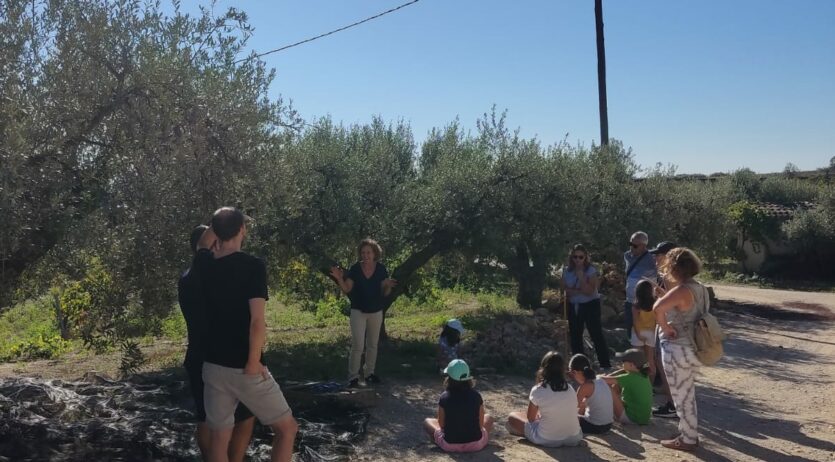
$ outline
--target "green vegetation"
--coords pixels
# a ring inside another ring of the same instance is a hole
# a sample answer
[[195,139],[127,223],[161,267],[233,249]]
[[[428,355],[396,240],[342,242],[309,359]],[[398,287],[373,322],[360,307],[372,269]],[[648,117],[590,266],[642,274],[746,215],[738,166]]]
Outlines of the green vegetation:
[[[444,322],[451,317],[462,318],[468,330],[467,339],[490,328],[492,320],[503,315],[524,313],[510,296],[487,293],[472,293],[461,290],[438,290],[438,299],[426,304],[416,302],[407,297],[400,298],[390,310],[387,322],[390,339],[380,356],[379,372],[385,376],[412,377],[434,373],[437,337]],[[340,309],[345,298],[328,297],[313,310],[301,303],[285,303],[275,296],[267,303],[268,344],[266,360],[282,377],[298,380],[343,379],[350,342],[348,318]],[[49,300],[44,299],[16,306],[0,315],[0,360],[58,358],[61,354],[83,348],[83,343],[62,341],[49,311]],[[178,309],[163,321],[162,338],[174,341],[162,350],[155,350],[153,357],[143,354],[142,349],[159,342],[153,337],[135,338],[120,345],[119,369],[123,376],[140,371],[180,366],[186,338],[185,323]],[[48,351],[33,354],[44,332],[60,343]]]
[[70,349],[71,343],[62,339],[60,332],[55,322],[51,298],[47,296],[16,305],[0,314],[0,361],[40,359],[47,359],[55,357]]

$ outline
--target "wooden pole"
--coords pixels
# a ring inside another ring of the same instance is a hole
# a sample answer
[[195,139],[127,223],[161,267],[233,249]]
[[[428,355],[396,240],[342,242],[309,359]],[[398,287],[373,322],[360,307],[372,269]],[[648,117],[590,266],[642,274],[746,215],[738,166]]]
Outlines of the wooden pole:
[[602,0],[595,0],[596,35],[598,64],[599,111],[600,115],[600,122],[601,146],[609,145],[607,98],[606,81],[605,55],[603,21],[602,4]]

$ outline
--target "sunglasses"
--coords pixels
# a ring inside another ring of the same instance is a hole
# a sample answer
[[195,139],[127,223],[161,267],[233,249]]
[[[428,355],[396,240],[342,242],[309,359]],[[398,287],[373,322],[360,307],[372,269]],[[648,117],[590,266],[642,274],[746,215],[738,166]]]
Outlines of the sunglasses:
[[637,248],[641,245],[639,244],[631,243],[631,241],[629,244],[631,248]]
[[584,260],[585,258],[585,256],[583,255],[572,255],[572,257],[570,258],[577,260]]

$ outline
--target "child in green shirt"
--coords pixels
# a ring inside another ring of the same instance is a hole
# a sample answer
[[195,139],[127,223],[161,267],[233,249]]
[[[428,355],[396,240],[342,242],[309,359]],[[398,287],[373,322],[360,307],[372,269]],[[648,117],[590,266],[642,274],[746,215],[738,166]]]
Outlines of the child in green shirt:
[[644,425],[649,423],[652,409],[652,386],[648,377],[649,368],[644,353],[637,349],[633,348],[615,355],[623,361],[623,370],[602,377],[612,388],[614,412],[615,421],[624,424],[639,424]]

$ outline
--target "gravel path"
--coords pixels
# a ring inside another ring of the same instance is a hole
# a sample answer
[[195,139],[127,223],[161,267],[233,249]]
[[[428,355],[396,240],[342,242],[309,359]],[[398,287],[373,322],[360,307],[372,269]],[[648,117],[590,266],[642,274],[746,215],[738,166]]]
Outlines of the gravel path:
[[[490,445],[480,453],[468,455],[446,455],[425,440],[420,427],[422,419],[434,413],[441,381],[425,380],[415,383],[396,383],[380,390],[368,429],[368,437],[356,460],[485,461],[602,461],[606,460],[743,461],[835,462],[835,294],[769,290],[730,286],[715,286],[714,290],[720,300],[715,309],[730,337],[726,344],[726,356],[718,366],[704,369],[699,379],[697,391],[700,420],[701,447],[691,454],[667,450],[657,442],[676,433],[675,420],[655,419],[649,426],[617,428],[607,436],[587,436],[585,447],[552,449],[535,447],[510,434],[500,425],[492,432]],[[482,392],[488,410],[502,421],[511,410],[524,410],[531,379],[488,375],[480,378],[477,388]]]

